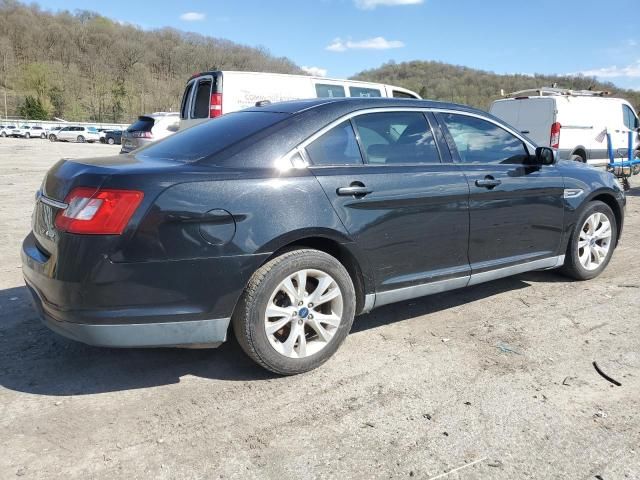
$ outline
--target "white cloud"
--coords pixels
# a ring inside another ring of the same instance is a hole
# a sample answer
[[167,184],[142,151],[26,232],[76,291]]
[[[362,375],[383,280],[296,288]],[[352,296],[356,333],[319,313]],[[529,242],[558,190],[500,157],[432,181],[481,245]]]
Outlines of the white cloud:
[[301,69],[307,73],[313,76],[324,77],[326,77],[327,73],[327,69],[322,68],[314,66],[301,66]]
[[180,15],[180,19],[184,21],[201,21],[205,19],[206,18],[206,14],[199,12],[187,12]]
[[363,10],[371,10],[376,8],[379,6],[394,6],[411,5],[422,4],[425,0],[354,0],[356,7]]
[[348,40],[344,41],[340,38],[334,39],[326,48],[326,50],[336,52],[343,52],[349,49],[361,49],[384,50],[404,47],[405,45],[402,41],[394,40],[387,40],[383,37],[378,36],[373,38],[357,41]]
[[571,73],[570,75],[577,75],[579,74],[587,76],[593,76],[601,78],[619,78],[623,77],[630,78],[640,78],[640,60],[637,60],[636,62],[626,66],[620,67],[616,66],[612,66],[589,70]]

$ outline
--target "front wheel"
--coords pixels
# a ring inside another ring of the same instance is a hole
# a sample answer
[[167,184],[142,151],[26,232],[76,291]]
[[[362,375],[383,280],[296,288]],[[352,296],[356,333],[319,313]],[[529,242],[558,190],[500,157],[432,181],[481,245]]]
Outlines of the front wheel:
[[236,338],[244,351],[255,361],[266,369],[282,375],[294,375],[319,367],[333,355],[349,333],[354,319],[356,304],[353,282],[343,265],[333,257],[323,252],[309,249],[301,249],[288,252],[269,261],[253,274],[237,307],[232,320]]
[[107,143],[110,145],[113,145],[115,142],[114,138],[110,137],[107,139]]
[[0,134],[3,138],[7,136],[6,132],[2,131],[4,132],[1,132]]
[[592,201],[587,204],[579,218],[571,237],[562,271],[569,276],[577,280],[586,280],[594,278],[602,272],[610,261],[617,239],[617,225],[615,215],[609,206],[599,201]]
[[26,133],[25,136],[26,139],[30,139],[30,134],[28,133]]
[[40,133],[40,138],[44,140],[44,139],[48,137],[43,133],[41,135]]
[[81,135],[77,137],[77,142],[79,143],[83,143],[85,142],[85,138]]
[[53,135],[49,135],[49,139],[51,142],[55,142],[56,140],[56,136],[52,134]]

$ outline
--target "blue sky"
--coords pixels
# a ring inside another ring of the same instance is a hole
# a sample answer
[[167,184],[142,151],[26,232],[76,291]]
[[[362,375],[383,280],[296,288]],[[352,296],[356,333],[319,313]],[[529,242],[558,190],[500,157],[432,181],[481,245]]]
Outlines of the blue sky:
[[89,9],[111,18],[136,24],[146,29],[168,26],[256,46],[263,46],[276,55],[289,57],[299,65],[309,67],[333,77],[347,77],[365,69],[374,68],[387,61],[434,60],[503,73],[572,73],[583,72],[628,88],[640,89],[640,6],[637,0],[609,0],[597,6],[583,0],[529,0],[525,2],[506,0],[239,0],[228,2],[213,0],[149,1],[113,0],[91,3],[79,0],[43,0],[38,3],[46,10]]

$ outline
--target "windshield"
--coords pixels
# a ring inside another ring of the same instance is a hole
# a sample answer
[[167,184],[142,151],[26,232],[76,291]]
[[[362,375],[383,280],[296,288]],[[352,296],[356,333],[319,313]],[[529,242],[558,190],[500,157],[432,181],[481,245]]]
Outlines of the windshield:
[[210,156],[289,117],[289,114],[272,112],[252,112],[234,112],[181,131],[161,141],[151,144],[137,153],[136,157],[169,159],[190,162],[199,160]]

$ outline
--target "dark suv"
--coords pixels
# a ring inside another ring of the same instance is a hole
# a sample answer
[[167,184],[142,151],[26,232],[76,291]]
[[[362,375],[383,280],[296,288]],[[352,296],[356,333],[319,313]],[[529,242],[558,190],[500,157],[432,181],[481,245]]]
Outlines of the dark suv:
[[459,105],[425,101],[390,99],[321,99],[269,105],[232,113],[185,130],[126,156],[80,160],[61,160],[47,174],[37,197],[32,231],[24,241],[22,253],[24,277],[42,317],[50,328],[70,338],[96,345],[127,347],[144,346],[218,345],[227,339],[230,323],[243,349],[259,364],[281,374],[299,373],[318,366],[332,355],[350,331],[354,316],[380,306],[533,270],[561,268],[568,276],[583,280],[597,276],[609,262],[623,227],[625,195],[612,175],[575,162],[556,161],[553,149],[537,147],[515,129],[486,113]]

